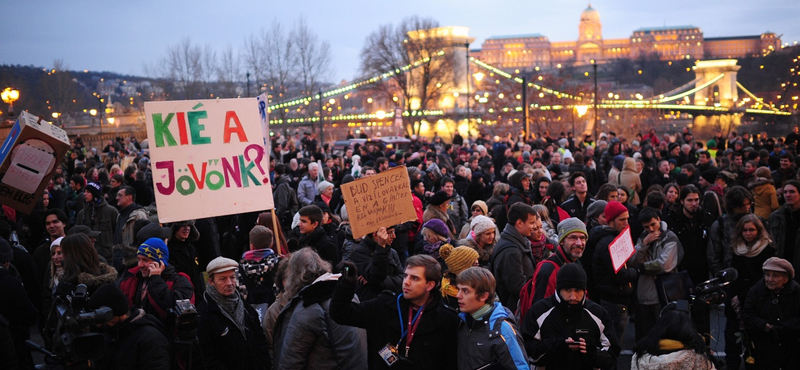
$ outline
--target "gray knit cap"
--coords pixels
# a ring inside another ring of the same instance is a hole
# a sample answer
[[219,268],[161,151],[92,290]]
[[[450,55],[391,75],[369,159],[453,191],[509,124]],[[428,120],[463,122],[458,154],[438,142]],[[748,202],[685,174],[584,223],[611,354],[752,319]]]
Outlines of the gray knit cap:
[[608,202],[604,200],[598,200],[591,204],[590,204],[587,210],[587,220],[595,218],[602,214],[604,210],[608,204]]
[[564,220],[559,223],[557,227],[558,233],[558,240],[559,244],[570,234],[574,232],[580,232],[588,237],[588,234],[585,223],[578,218],[573,217]]

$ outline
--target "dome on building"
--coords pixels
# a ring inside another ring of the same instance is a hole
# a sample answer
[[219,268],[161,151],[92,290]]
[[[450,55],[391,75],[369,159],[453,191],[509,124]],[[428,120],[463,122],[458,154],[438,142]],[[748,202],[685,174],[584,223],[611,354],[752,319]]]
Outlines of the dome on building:
[[593,8],[592,8],[590,4],[582,13],[581,16],[581,22],[586,21],[590,21],[599,23],[600,19],[599,12]]

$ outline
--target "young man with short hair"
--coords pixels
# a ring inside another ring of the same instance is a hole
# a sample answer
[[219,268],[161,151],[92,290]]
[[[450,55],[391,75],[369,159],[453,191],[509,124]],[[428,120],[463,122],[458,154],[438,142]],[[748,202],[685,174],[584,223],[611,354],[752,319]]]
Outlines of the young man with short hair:
[[493,302],[496,282],[493,275],[486,269],[479,267],[471,267],[458,274],[457,279],[458,292],[457,296],[460,312],[459,316],[461,320],[458,331],[458,370],[470,370],[482,368],[488,365],[501,367],[505,369],[529,370],[528,359],[525,351],[524,342],[516,324],[512,313],[498,302]]
[[490,269],[497,278],[497,293],[503,305],[513,311],[516,310],[520,291],[527,280],[533,276],[536,267],[531,248],[529,238],[538,218],[537,214],[530,205],[519,202],[512,205],[508,212],[508,222],[500,235],[499,240],[493,251],[489,264]]
[[584,222],[586,221],[586,216],[588,208],[595,200],[588,195],[588,185],[585,174],[581,172],[574,172],[569,178],[569,183],[574,191],[574,193],[571,197],[561,204],[561,208],[565,210],[570,216],[577,218]]
[[321,209],[315,205],[309,205],[301,208],[298,212],[300,216],[299,229],[301,236],[298,242],[297,250],[307,247],[312,247],[321,257],[335,266],[340,260],[338,249],[334,243],[330,239],[322,227],[323,213]]
[[[441,369],[457,369],[456,333],[459,321],[456,312],[443,304],[439,284],[442,278],[441,265],[430,255],[414,255],[408,259],[402,286],[402,294],[384,290],[377,298],[357,303],[352,302],[360,273],[351,262],[345,262],[343,272],[330,303],[330,316],[339,324],[364,328],[367,332],[367,349],[368,365],[370,369],[416,369],[420,368]],[[385,234],[385,229],[381,228],[378,233]]]

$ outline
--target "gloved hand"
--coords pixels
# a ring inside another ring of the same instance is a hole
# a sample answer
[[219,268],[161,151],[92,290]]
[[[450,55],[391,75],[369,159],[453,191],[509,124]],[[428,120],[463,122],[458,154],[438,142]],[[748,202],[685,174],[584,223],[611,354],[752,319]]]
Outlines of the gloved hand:
[[352,285],[356,285],[358,278],[358,273],[356,265],[350,261],[342,261],[339,266],[342,274],[340,280]]

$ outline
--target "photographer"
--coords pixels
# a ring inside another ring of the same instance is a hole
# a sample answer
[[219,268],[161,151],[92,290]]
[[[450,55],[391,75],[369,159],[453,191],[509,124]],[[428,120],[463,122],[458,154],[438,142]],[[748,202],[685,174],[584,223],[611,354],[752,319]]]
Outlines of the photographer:
[[128,300],[120,289],[113,284],[105,284],[97,289],[91,296],[88,302],[88,308],[93,310],[102,307],[110,307],[115,317],[101,325],[105,332],[105,341],[108,347],[106,354],[99,362],[102,369],[120,370],[125,369],[148,370],[166,370],[170,369],[169,343],[163,331],[163,327],[157,318],[137,308],[129,309]]
[[137,255],[138,265],[124,272],[117,284],[127,298],[130,305],[135,308],[142,308],[146,313],[155,315],[165,323],[168,315],[167,311],[175,305],[177,300],[189,299],[194,303],[194,289],[187,275],[176,271],[174,267],[169,265],[169,251],[165,242],[158,238],[150,238],[139,246]]

